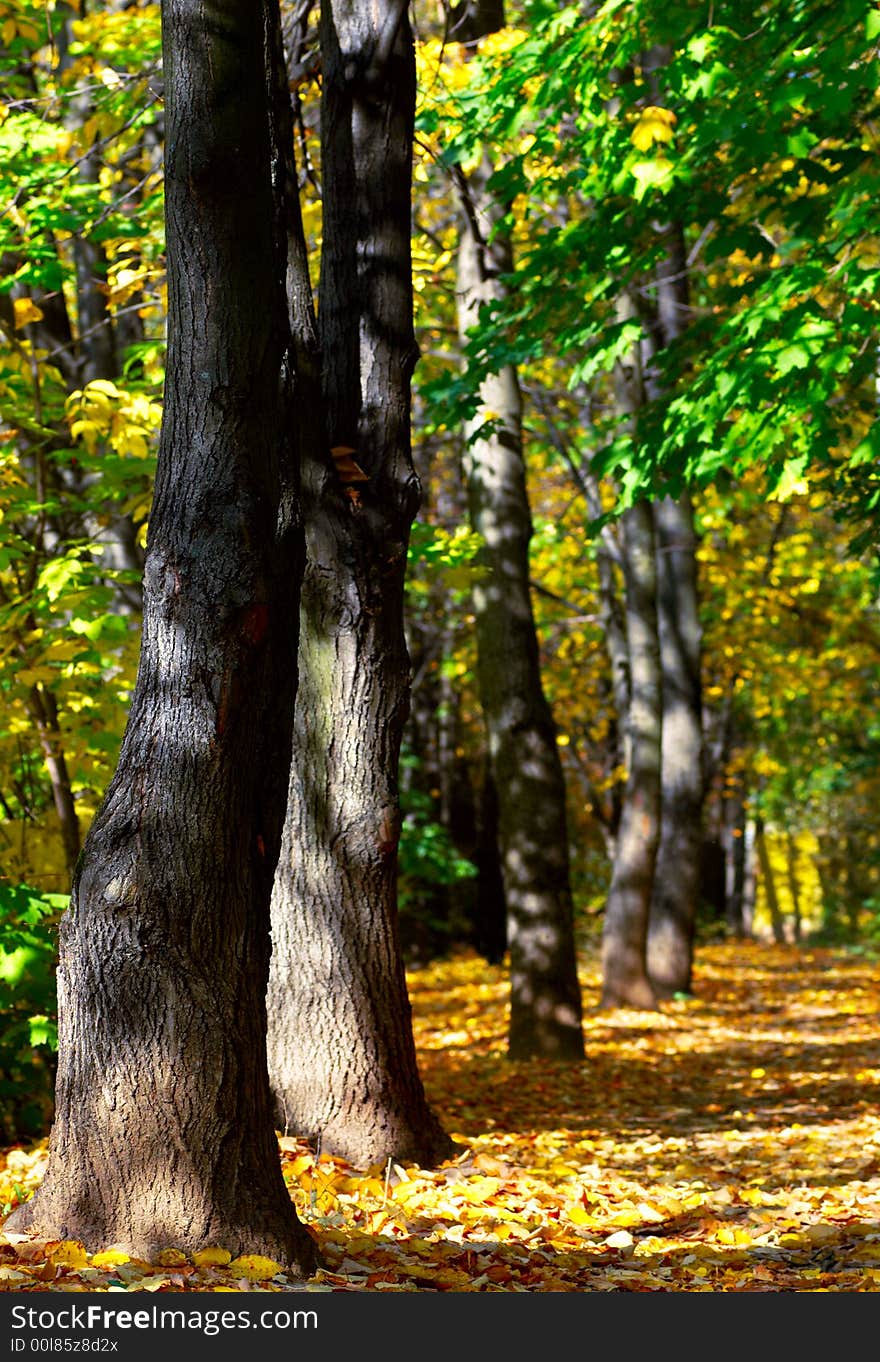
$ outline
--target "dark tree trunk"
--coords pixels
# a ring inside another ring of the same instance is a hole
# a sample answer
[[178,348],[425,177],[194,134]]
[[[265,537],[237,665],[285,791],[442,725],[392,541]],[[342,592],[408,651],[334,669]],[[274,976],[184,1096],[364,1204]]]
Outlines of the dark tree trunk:
[[313,1239],[297,1219],[282,1178],[273,1124],[265,1047],[270,893],[284,815],[296,670],[296,609],[302,558],[293,460],[289,448],[289,343],[276,195],[273,191],[266,45],[279,20],[273,0],[165,0],[163,26],[167,110],[166,205],[169,275],[169,345],[164,416],[146,562],[144,629],[138,677],[117,770],[87,838],[61,934],[57,1108],[47,1173],[34,1198],[14,1216],[15,1227],[48,1238],[78,1238],[91,1250],[113,1243],[147,1258],[169,1244],[190,1251],[212,1244],[266,1254],[294,1272],[314,1266]]
[[[403,625],[403,589],[409,531],[420,498],[410,450],[410,380],[417,354],[413,330],[410,245],[410,199],[415,73],[412,33],[400,0],[325,4],[321,19],[323,226],[319,319],[328,456],[313,450],[306,473],[307,566],[303,589],[300,682],[286,828],[273,899],[273,956],[268,1000],[270,1069],[279,1123],[362,1167],[393,1158],[429,1165],[452,1153],[452,1143],[427,1104],[417,1064],[397,923],[398,757],[409,701],[410,672]],[[295,295],[302,303],[308,287],[300,269]]]

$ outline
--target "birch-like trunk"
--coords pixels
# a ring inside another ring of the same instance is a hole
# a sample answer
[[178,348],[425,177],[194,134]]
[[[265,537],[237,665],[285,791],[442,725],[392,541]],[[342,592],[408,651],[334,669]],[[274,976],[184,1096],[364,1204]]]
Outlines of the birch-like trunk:
[[[479,559],[487,572],[474,588],[479,686],[495,790],[510,960],[509,1054],[513,1059],[538,1057],[577,1060],[583,1057],[581,996],[577,972],[563,775],[552,714],[543,689],[529,582],[529,544],[532,528],[526,487],[520,392],[515,369],[508,365],[482,383],[478,413],[465,427],[465,468],[471,525],[484,539]],[[487,187],[492,167],[485,161],[462,185],[458,269],[459,331],[463,339],[477,320],[480,305],[503,297],[502,274],[510,269],[510,245],[503,233],[491,234],[501,211]]]

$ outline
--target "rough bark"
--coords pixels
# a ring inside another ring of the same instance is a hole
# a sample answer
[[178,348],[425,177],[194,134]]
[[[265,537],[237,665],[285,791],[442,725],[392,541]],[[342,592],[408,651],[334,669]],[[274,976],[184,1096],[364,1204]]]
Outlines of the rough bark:
[[[279,1123],[362,1167],[390,1158],[430,1165],[452,1153],[452,1143],[426,1101],[417,1063],[397,924],[398,756],[409,700],[410,671],[403,625],[403,589],[409,531],[420,498],[410,450],[410,378],[418,354],[413,333],[410,248],[410,198],[415,79],[413,40],[404,5],[385,0],[374,6],[337,0],[324,6],[321,22],[322,87],[323,248],[319,298],[320,345],[326,444],[307,459],[304,497],[308,559],[303,587],[299,693],[286,827],[273,898],[273,954],[268,1000],[270,1069]],[[308,330],[307,280],[293,269],[302,329]]]
[[92,1251],[113,1243],[146,1258],[168,1245],[190,1251],[212,1244],[266,1254],[294,1271],[313,1267],[313,1240],[296,1217],[283,1181],[273,1126],[265,1047],[265,994],[269,956],[269,901],[284,812],[296,670],[294,619],[302,557],[293,462],[287,437],[289,336],[275,196],[270,173],[270,125],[265,52],[267,32],[278,22],[273,0],[165,0],[163,22],[167,109],[166,210],[169,275],[169,346],[164,415],[146,561],[144,629],[139,670],[118,767],[88,836],[61,928],[58,1085],[48,1171],[34,1198],[13,1216],[14,1227],[48,1238],[79,1238]]

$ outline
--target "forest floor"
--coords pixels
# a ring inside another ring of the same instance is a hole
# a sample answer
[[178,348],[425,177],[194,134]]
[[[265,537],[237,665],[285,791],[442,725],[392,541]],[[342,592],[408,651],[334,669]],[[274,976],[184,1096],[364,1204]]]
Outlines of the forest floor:
[[[587,1058],[583,1066],[509,1062],[505,1057],[506,972],[467,955],[409,974],[418,1049],[428,1096],[462,1152],[437,1170],[392,1165],[363,1172],[283,1138],[280,1154],[294,1203],[319,1243],[325,1265],[306,1283],[291,1281],[266,1259],[164,1252],[153,1265],[110,1254],[89,1256],[76,1242],[37,1244],[0,1232],[0,1290],[299,1291],[877,1291],[880,1285],[880,962],[829,950],[740,943],[703,945],[697,955],[694,998],[666,1003],[658,1013],[598,1011],[599,971],[591,952],[582,961]],[[0,1153],[0,1207],[36,1186],[45,1164],[45,1144]]]

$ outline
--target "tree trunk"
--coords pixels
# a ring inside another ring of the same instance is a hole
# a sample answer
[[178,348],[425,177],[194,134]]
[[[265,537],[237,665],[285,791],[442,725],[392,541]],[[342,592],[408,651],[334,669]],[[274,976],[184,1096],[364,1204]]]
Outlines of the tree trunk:
[[737,775],[733,785],[725,791],[722,810],[723,828],[722,833],[725,856],[725,915],[728,936],[740,939],[746,936],[744,906],[746,871],[746,808],[745,791],[742,775]]
[[[454,1146],[428,1105],[419,1074],[397,924],[398,756],[409,700],[409,664],[403,628],[403,587],[410,527],[420,499],[410,449],[410,378],[418,354],[413,333],[410,246],[410,197],[415,71],[412,35],[403,5],[387,0],[371,7],[337,1],[324,5],[321,22],[322,93],[323,240],[319,314],[327,452],[313,451],[306,470],[307,565],[303,589],[299,688],[286,829],[273,898],[273,951],[268,1001],[270,1069],[279,1122],[361,1167],[392,1158],[430,1165],[448,1156]],[[308,287],[301,273],[296,295],[302,300]]]
[[630,668],[630,693],[626,724],[627,780],[623,798],[612,877],[605,911],[602,942],[602,978],[601,1007],[655,1008],[657,999],[646,972],[646,948],[653,879],[660,833],[661,779],[662,684],[657,625],[656,592],[657,577],[652,506],[641,501],[622,514],[627,645]]
[[786,838],[786,855],[788,888],[792,904],[793,928],[793,936],[795,943],[800,942],[802,935],[802,918],[800,880],[798,869],[798,849],[796,837],[787,831]]
[[775,880],[766,839],[763,819],[759,817],[755,821],[755,845],[759,867],[769,914],[774,941],[778,944],[785,944],[786,938],[783,917],[777,894]]
[[660,997],[691,992],[694,933],[700,894],[703,789],[702,693],[700,671],[701,638],[696,577],[696,541],[691,504],[686,493],[676,501],[668,497],[655,505],[656,546],[658,567],[658,621],[662,677],[661,814],[660,843],[655,867],[648,940],[648,973]]
[[51,785],[54,805],[58,819],[67,872],[72,880],[81,847],[81,832],[66,759],[55,696],[47,689],[34,684],[26,701],[27,709],[36,729]]
[[508,947],[508,915],[505,897],[503,869],[499,853],[498,820],[498,797],[489,762],[487,758],[479,797],[474,862],[477,868],[473,913],[473,939],[475,948],[490,964],[501,965]]
[[[498,833],[510,957],[509,1055],[512,1059],[545,1058],[577,1061],[583,1059],[582,1004],[578,977],[569,860],[565,786],[553,717],[542,686],[538,641],[530,594],[529,545],[532,529],[523,455],[521,395],[516,370],[509,364],[483,382],[478,412],[465,426],[464,467],[471,525],[485,541],[479,557],[487,573],[474,589],[480,699],[488,738],[490,772],[497,800]],[[494,168],[485,154],[481,165],[466,178],[460,169],[456,174],[460,200],[457,306],[459,334],[463,342],[478,319],[480,305],[504,298],[503,275],[513,267],[510,237],[496,228],[504,210],[487,187]],[[504,26],[504,8],[497,0],[468,0],[455,11],[453,29],[455,39],[472,43]],[[491,419],[492,429],[477,434]]]
[[[648,973],[659,996],[691,992],[694,935],[700,898],[700,873],[703,836],[702,817],[705,785],[702,721],[701,643],[694,516],[689,495],[685,492],[677,499],[666,497],[654,505],[658,586],[657,608],[662,678],[662,803],[660,841],[655,868],[648,941]],[[669,353],[687,329],[691,311],[685,238],[680,222],[671,222],[658,229],[664,255],[657,269],[657,313],[655,321],[659,344]],[[672,57],[670,49],[656,48],[646,64],[664,67]],[[652,378],[653,396],[664,397],[660,379]],[[655,83],[657,103],[662,103],[662,94]]]
[[[529,544],[531,528],[522,445],[520,392],[514,368],[507,366],[483,382],[478,413],[467,425],[465,463],[471,524],[485,541],[479,557],[487,574],[474,588],[480,697],[488,736],[491,766],[498,804],[498,822],[510,955],[510,1005],[509,1050],[511,1058],[542,1057],[579,1060],[583,1057],[580,989],[577,974],[568,857],[564,782],[552,715],[541,683],[538,644],[529,588]],[[477,319],[479,304],[501,296],[500,273],[510,267],[508,242],[500,235],[487,242],[499,210],[485,187],[492,168],[486,163],[470,177],[460,231],[458,280],[459,330],[463,338]],[[493,432],[477,435],[491,411]]]
[[301,560],[294,462],[289,450],[289,344],[277,202],[273,191],[266,44],[279,20],[274,0],[165,0],[162,28],[167,106],[166,209],[170,306],[166,400],[145,570],[145,614],[140,666],[118,767],[86,842],[61,932],[57,1109],[46,1179],[9,1225],[48,1238],[80,1238],[91,1251],[113,1243],[145,1258],[170,1245],[189,1252],[212,1244],[266,1254],[291,1270],[310,1271],[314,1261],[312,1237],[297,1220],[282,1178],[273,1124],[265,1051],[265,994],[269,956],[269,899],[283,821],[296,671],[295,621]]

